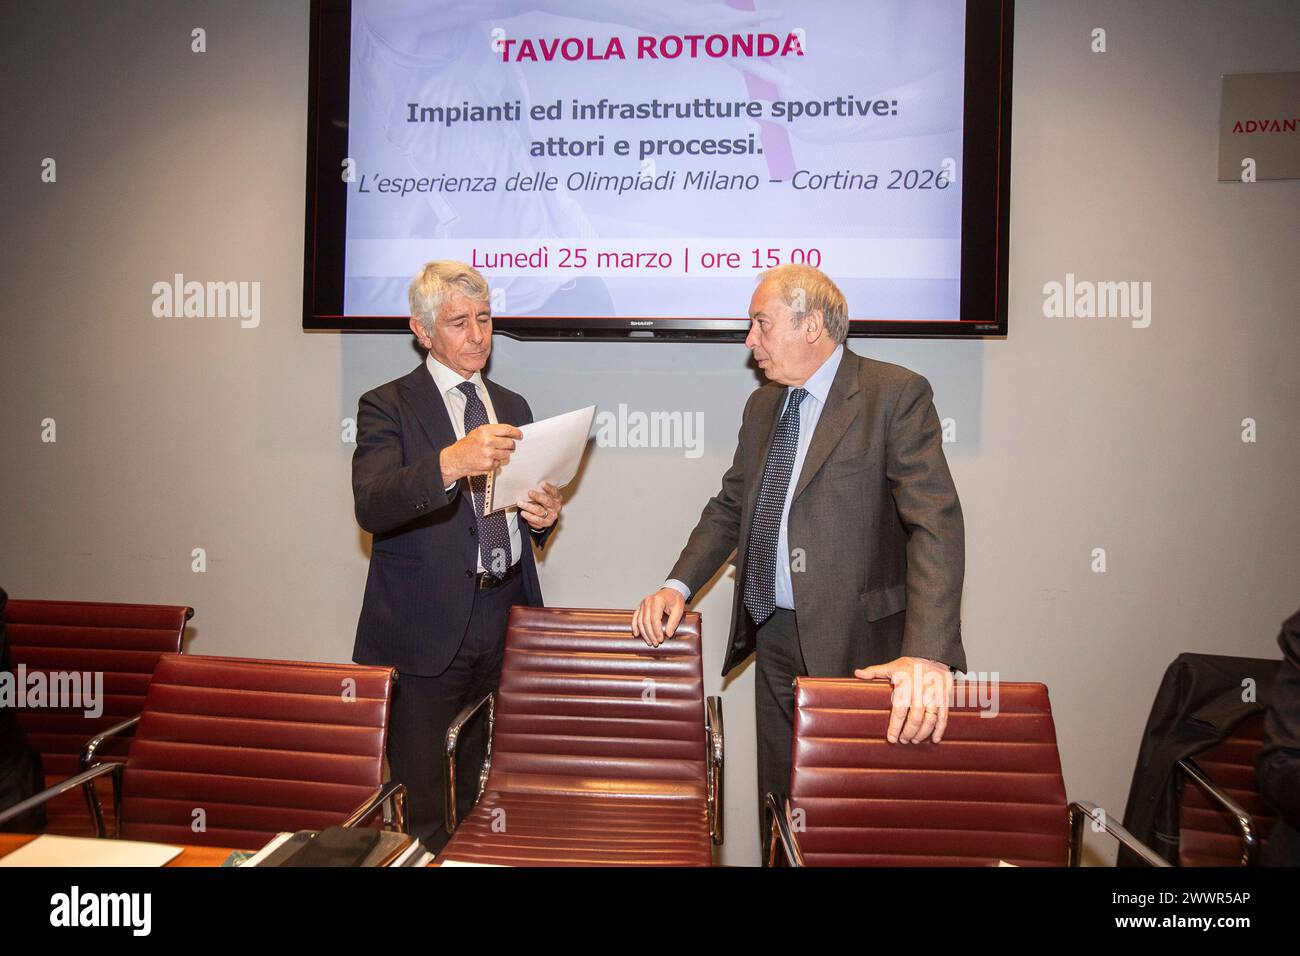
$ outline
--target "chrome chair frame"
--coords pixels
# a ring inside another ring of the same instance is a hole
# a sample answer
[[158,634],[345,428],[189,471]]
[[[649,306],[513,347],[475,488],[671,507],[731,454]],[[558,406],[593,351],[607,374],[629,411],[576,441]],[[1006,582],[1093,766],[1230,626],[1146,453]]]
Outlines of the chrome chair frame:
[[[98,750],[105,740],[134,728],[140,722],[141,714],[136,715],[106,729],[89,740],[80,756],[80,768],[83,773],[95,765],[95,757]],[[105,838],[106,826],[103,818],[102,805],[95,790],[94,778],[88,778],[82,788],[98,838]],[[114,804],[115,819],[120,806],[120,799],[115,799]],[[115,837],[119,828],[115,822]]]
[[407,790],[404,784],[392,780],[375,789],[373,794],[356,809],[340,826],[347,828],[359,827],[378,811],[388,808],[388,812],[385,816],[381,829],[394,830],[404,834],[409,833],[409,820],[406,810]]
[[[121,781],[125,763],[99,763],[92,768],[80,772],[0,812],[0,825],[64,793],[79,787],[86,788],[94,779],[107,774],[113,774],[113,801],[115,814],[113,838],[120,838]],[[96,800],[91,807],[97,838],[107,838],[102,812]]]
[[[125,765],[121,763],[100,763],[65,780],[7,809],[0,814],[0,825],[76,787],[91,787],[96,778],[109,774],[113,774],[114,830],[112,839],[121,839],[121,782]],[[347,828],[359,827],[380,809],[390,808],[388,817],[384,821],[384,829],[394,829],[402,833],[408,833],[409,822],[405,811],[406,789],[404,784],[390,781],[376,789],[340,826]],[[91,805],[97,838],[108,838],[100,805],[96,798]]]
[[1085,800],[1077,800],[1068,805],[1067,812],[1070,834],[1068,848],[1067,865],[1071,867],[1081,866],[1085,820],[1090,819],[1100,823],[1102,828],[1120,843],[1139,857],[1143,862],[1152,867],[1170,867],[1170,863],[1135,837],[1102,808],[1096,804]]
[[1178,761],[1177,766],[1186,778],[1211,802],[1230,815],[1239,832],[1242,843],[1241,866],[1253,866],[1257,864],[1260,851],[1258,829],[1252,817],[1248,812],[1210,780],[1192,758],[1185,758]]
[[765,797],[764,814],[769,835],[766,851],[766,866],[771,867],[779,866],[778,849],[782,853],[787,865],[794,867],[805,867],[805,862],[795,837],[789,798],[780,798],[775,794],[769,792]]
[[[141,715],[137,715],[99,733],[88,742],[81,757],[82,771],[0,813],[0,824],[77,787],[81,787],[86,797],[89,812],[98,838],[108,838],[101,802],[94,786],[94,780],[109,773],[113,774],[114,840],[121,837],[122,780],[126,764],[121,762],[93,762],[97,751],[107,738],[130,729],[140,722]],[[387,810],[382,828],[409,834],[409,819],[406,810],[407,791],[404,784],[391,781],[376,788],[340,825],[347,828],[359,827],[379,810]]]
[[461,735],[465,726],[482,707],[487,706],[487,729],[485,758],[479,772],[479,781],[474,800],[475,805],[483,795],[491,763],[495,724],[495,692],[490,692],[481,699],[464,707],[449,726],[443,743],[444,759],[444,826],[448,834],[453,834],[459,823],[456,801],[456,759]]
[[[490,771],[495,725],[495,692],[490,692],[481,699],[464,707],[449,726],[443,746],[444,762],[444,826],[448,834],[454,834],[459,823],[456,802],[456,760],[460,738],[466,724],[486,705],[487,709],[487,737],[485,758],[480,768],[475,803],[482,797]],[[707,777],[707,800],[711,841],[719,846],[724,840],[723,809],[724,729],[722,700],[719,696],[706,697],[704,730],[705,734]]]
[[724,730],[722,702],[720,696],[708,696],[705,702],[705,731],[707,750],[707,795],[710,823],[710,834],[713,845],[721,845],[724,840],[723,814],[724,768]]
[[[1090,819],[1099,822],[1104,830],[1151,867],[1170,867],[1169,863],[1136,838],[1099,806],[1089,801],[1071,801],[1067,807],[1067,820],[1069,831],[1067,854],[1067,867],[1081,866],[1085,822]],[[769,792],[765,799],[764,813],[768,827],[767,866],[785,865],[802,868],[805,864],[797,839],[789,798],[780,798]]]

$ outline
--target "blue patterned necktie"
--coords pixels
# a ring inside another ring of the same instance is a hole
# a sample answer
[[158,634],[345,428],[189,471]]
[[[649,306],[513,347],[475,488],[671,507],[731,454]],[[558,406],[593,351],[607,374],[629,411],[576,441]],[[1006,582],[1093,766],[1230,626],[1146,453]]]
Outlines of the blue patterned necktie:
[[[472,475],[469,479],[474,502],[478,531],[480,559],[484,569],[500,578],[510,569],[512,562],[511,542],[504,510],[496,511],[486,517],[482,515],[486,493],[487,475]],[[479,397],[474,383],[467,381],[456,386],[465,395],[464,430],[467,436],[474,428],[490,423],[485,406]]]
[[787,405],[775,431],[764,468],[758,497],[748,539],[743,601],[756,625],[762,625],[775,609],[775,585],[777,553],[781,519],[799,443],[800,421],[799,406],[808,393],[805,388],[794,388],[789,393]]

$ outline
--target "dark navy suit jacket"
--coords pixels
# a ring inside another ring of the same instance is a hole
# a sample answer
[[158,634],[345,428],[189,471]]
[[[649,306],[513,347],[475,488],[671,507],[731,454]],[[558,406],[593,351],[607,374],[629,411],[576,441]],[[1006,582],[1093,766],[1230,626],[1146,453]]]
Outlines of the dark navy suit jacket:
[[[356,448],[352,463],[355,515],[361,527],[375,536],[353,655],[355,663],[393,666],[401,673],[435,677],[454,659],[466,632],[475,597],[479,544],[472,495],[463,479],[448,493],[441,477],[439,453],[457,440],[445,403],[424,363],[409,374],[365,393],[359,401]],[[543,606],[531,541],[543,547],[550,531],[537,533],[520,517],[522,574],[528,605]],[[533,422],[532,412],[523,397],[484,378],[499,423],[519,426]]]

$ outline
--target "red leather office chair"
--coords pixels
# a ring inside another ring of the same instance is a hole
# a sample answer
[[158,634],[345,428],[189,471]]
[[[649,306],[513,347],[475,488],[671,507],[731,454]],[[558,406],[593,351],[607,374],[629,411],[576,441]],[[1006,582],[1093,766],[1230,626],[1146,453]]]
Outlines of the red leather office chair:
[[[447,739],[447,830],[455,832],[439,859],[514,865],[711,865],[711,842],[721,843],[723,736],[720,700],[704,698],[699,614],[686,614],[672,639],[653,649],[630,633],[631,611],[515,607],[510,614],[499,691],[464,710],[451,727]],[[482,710],[489,727],[489,755],[480,773],[478,803],[457,830],[455,803],[455,755],[461,729]]]
[[[40,707],[19,709],[19,720],[42,759],[47,789],[83,769],[80,763],[87,740],[139,713],[159,655],[180,652],[184,627],[194,611],[184,606],[10,599],[5,616],[14,666],[28,674],[58,672],[102,673],[102,715],[87,718],[82,707]],[[64,835],[91,836],[95,833],[83,795],[73,789],[48,802],[46,832]],[[100,760],[121,762],[125,757],[127,737],[108,742],[99,755]]]
[[[892,687],[885,681],[797,678],[791,790],[787,796],[768,794],[766,812],[770,829],[769,862],[806,866],[987,866],[1003,861],[1019,866],[1078,865],[1084,824],[1108,831],[1153,866],[1168,865],[1096,806],[1083,801],[1067,804],[1046,686],[1036,683],[958,684],[942,743],[891,744],[884,738],[889,721]],[[980,688],[988,698],[996,687],[997,716],[981,717]]]
[[1253,866],[1276,819],[1276,812],[1265,802],[1256,782],[1254,759],[1264,742],[1264,714],[1257,714],[1247,718],[1234,727],[1231,735],[1212,747],[1178,763],[1182,779],[1179,807],[1179,866]]
[[381,785],[392,676],[390,668],[166,654],[159,659],[124,763],[100,763],[0,815],[0,822],[57,792],[112,774],[118,836],[130,839],[247,848],[261,847],[278,832],[362,824],[388,803],[396,826],[405,829],[404,788],[398,784]]

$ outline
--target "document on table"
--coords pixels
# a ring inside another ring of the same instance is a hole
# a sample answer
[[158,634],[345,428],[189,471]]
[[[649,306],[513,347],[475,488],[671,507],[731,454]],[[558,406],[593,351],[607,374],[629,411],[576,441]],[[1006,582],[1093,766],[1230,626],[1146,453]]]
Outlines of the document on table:
[[44,834],[6,855],[0,862],[0,867],[161,867],[182,852],[180,847],[153,843],[110,839],[81,838]]
[[242,867],[257,867],[269,856],[284,843],[295,835],[292,831],[279,833],[273,838],[255,854],[238,865]]
[[484,516],[514,506],[517,500],[526,498],[528,490],[540,487],[543,480],[561,489],[574,478],[581,462],[586,446],[596,405],[587,407],[522,426],[523,439],[517,441],[509,461],[490,476],[484,503]]
[[439,864],[441,868],[454,867],[500,867],[505,866],[502,864],[487,863],[472,861],[463,861],[452,858],[443,858]]

